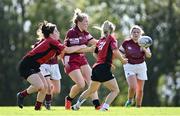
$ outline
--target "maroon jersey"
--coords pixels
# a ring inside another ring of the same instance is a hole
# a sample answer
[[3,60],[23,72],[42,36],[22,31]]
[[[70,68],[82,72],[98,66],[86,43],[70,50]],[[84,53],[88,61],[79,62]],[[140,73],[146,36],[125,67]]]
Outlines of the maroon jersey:
[[[81,45],[86,44],[87,45],[89,41],[93,38],[88,32],[84,31],[81,32],[77,26],[73,28],[72,28],[68,31],[65,39],[64,44],[69,47],[72,46]],[[65,54],[64,60],[65,70],[68,75],[71,71],[78,69],[82,66],[88,64],[87,60],[84,53],[74,53],[70,54]]]
[[139,43],[135,43],[132,39],[126,39],[122,44],[123,50],[124,48],[124,53],[125,53],[127,60],[128,58],[128,63],[133,64],[138,64],[144,62],[145,58],[145,53],[144,52],[138,44]]
[[64,44],[69,47],[71,46],[80,45],[86,44],[87,45],[89,40],[91,40],[93,38],[92,35],[85,31],[83,31],[81,32],[77,26],[73,28],[72,28],[68,31],[65,39]]
[[58,41],[53,39],[49,37],[50,38],[47,38],[41,41],[37,46],[27,53],[25,57],[30,57],[38,63],[41,64],[45,63],[55,56],[60,54],[62,50],[66,47]]
[[94,67],[99,64],[107,63],[108,64],[112,64],[112,62],[113,52],[111,52],[115,49],[119,49],[118,48],[117,40],[113,37],[110,35],[109,36],[105,38],[106,37],[100,38],[100,39],[97,44],[96,47],[95,53],[97,53],[97,60],[94,66]]

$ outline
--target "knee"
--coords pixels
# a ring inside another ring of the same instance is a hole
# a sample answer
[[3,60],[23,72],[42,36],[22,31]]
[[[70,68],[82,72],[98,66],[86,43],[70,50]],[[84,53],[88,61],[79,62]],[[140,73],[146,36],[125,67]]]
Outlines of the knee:
[[53,91],[54,94],[59,94],[61,90],[60,88],[54,88]]
[[136,91],[136,86],[129,86],[129,90],[132,91]]
[[46,92],[49,88],[48,84],[43,83],[45,84],[43,84],[45,90]]
[[39,84],[37,87],[38,91],[46,91],[46,88],[45,88],[43,83]]
[[137,92],[138,93],[142,94],[143,93],[143,89],[138,89]]
[[82,91],[85,87],[85,82],[81,83],[77,83],[77,85]]
[[119,88],[116,88],[112,91],[117,95],[118,95],[120,91]]
[[53,88],[52,84],[47,84],[47,87],[45,84],[44,87],[46,89],[47,93],[52,93],[50,92],[54,89]]
[[47,84],[42,83],[38,85],[38,91],[45,92],[49,91],[47,90],[49,89]]

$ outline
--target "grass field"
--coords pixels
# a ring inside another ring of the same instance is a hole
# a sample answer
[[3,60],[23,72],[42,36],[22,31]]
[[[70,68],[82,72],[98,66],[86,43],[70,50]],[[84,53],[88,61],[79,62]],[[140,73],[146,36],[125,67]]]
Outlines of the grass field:
[[82,108],[78,111],[76,111],[68,110],[70,111],[64,110],[64,107],[55,107],[55,106],[49,111],[47,110],[43,107],[41,111],[36,111],[35,112],[34,107],[25,107],[22,109],[17,108],[19,107],[0,107],[0,116],[180,116],[180,107],[150,107],[134,108],[114,107],[110,107],[110,110],[105,112],[101,111],[94,110],[94,108],[92,107],[80,107]]

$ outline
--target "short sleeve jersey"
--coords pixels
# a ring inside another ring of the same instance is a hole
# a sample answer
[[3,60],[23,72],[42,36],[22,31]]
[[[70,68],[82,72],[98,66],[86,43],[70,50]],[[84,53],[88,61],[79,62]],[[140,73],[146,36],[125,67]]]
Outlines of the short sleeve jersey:
[[[67,32],[66,37],[64,41],[64,44],[69,47],[79,45],[85,45],[83,44],[87,45],[90,40],[94,38],[93,37],[89,32],[84,31],[80,31],[78,27],[76,26],[72,28]],[[73,53],[71,54],[65,54],[69,56],[70,56],[70,60],[72,60],[69,62],[74,61],[76,62],[75,58],[76,59],[79,57],[85,57],[85,54],[83,53]]]
[[81,45],[86,44],[87,45],[90,39],[91,40],[93,38],[91,34],[89,32],[83,31],[81,32],[77,26],[73,28],[72,28],[68,31],[65,39],[64,44],[69,47],[77,45]]
[[[47,60],[46,64],[58,64],[58,60],[57,55],[53,57],[48,61]],[[41,40],[35,43],[34,46],[35,47],[39,44],[45,40],[46,39],[41,39]],[[61,41],[59,39],[58,41],[61,43]]]
[[53,38],[47,37],[49,38],[46,38],[42,41],[34,48],[25,55],[24,57],[29,57],[36,61],[37,63],[42,64],[43,64],[49,61],[49,60],[57,55],[61,54],[61,53],[64,49],[66,47],[57,40],[51,39]]
[[145,53],[144,52],[138,44],[139,43],[135,43],[132,39],[126,39],[122,44],[122,46],[124,49],[125,54],[127,59],[128,59],[128,63],[133,64],[138,64],[144,62],[145,58]]
[[108,64],[112,64],[113,52],[114,49],[118,49],[118,43],[116,39],[110,35],[108,37],[104,37],[100,38],[100,39],[97,44],[96,47],[95,53],[97,53],[97,60],[94,66],[100,64],[106,63]]

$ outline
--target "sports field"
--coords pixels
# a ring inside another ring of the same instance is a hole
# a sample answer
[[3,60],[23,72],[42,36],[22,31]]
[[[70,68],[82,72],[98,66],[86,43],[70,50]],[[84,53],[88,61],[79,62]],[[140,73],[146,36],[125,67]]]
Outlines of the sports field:
[[180,107],[151,107],[133,108],[115,107],[111,107],[109,111],[103,112],[105,111],[98,111],[93,109],[95,108],[91,107],[80,107],[82,108],[78,111],[76,111],[68,110],[70,111],[64,110],[64,107],[52,107],[52,110],[49,111],[47,110],[43,107],[41,111],[35,111],[33,108],[35,107],[25,107],[22,109],[17,108],[19,107],[0,107],[0,116],[180,116]]

